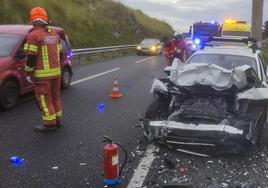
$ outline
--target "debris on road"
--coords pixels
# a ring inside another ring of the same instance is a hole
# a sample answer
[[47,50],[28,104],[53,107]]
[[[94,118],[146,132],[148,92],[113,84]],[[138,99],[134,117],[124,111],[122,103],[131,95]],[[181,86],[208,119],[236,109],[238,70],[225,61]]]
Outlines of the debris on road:
[[134,152],[131,152],[133,159],[135,156]]
[[179,167],[179,172],[182,173],[186,173],[188,170],[186,167],[182,166]]
[[97,106],[99,112],[102,113],[105,111],[105,104],[103,103],[99,103]]
[[168,169],[174,169],[175,168],[175,164],[169,159],[166,157],[164,159],[165,164]]
[[24,161],[25,160],[18,156],[12,156],[9,161],[10,161],[10,163],[17,167],[21,166],[23,163]]
[[78,165],[82,166],[86,166],[88,164],[86,163],[81,163]]
[[126,85],[127,88],[132,87],[131,83],[129,81]]
[[60,168],[56,166],[55,166],[51,168],[54,170],[58,170]]

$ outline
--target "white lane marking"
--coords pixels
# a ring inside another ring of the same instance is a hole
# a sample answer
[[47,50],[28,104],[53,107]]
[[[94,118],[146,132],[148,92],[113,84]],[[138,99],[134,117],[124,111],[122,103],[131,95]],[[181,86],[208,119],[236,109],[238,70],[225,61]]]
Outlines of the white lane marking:
[[110,70],[109,70],[98,74],[87,77],[79,80],[75,81],[72,82],[71,85],[75,85],[82,82],[89,80],[94,78],[99,77],[106,74],[116,71],[122,68],[115,68]]
[[147,58],[137,61],[136,64],[142,63],[150,59],[156,58],[154,57],[150,57],[148,58]]
[[153,152],[157,149],[156,148],[154,145],[148,145],[145,153],[143,158],[141,160],[138,166],[127,187],[128,188],[141,188],[149,171],[152,164],[152,163],[156,157],[155,157]]

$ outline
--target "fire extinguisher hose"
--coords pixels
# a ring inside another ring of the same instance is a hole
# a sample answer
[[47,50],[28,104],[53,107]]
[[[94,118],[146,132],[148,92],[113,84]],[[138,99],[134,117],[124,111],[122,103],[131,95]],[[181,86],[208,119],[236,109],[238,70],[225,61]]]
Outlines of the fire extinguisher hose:
[[121,177],[123,171],[127,163],[128,159],[128,155],[127,151],[124,146],[117,142],[115,142],[116,144],[120,146],[120,147],[123,151],[125,155],[124,163],[122,165],[119,171],[119,177]]

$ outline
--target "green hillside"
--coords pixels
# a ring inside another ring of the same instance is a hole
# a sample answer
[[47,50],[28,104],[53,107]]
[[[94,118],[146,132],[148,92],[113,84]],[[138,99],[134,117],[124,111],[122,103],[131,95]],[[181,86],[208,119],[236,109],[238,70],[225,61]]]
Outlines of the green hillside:
[[112,0],[0,0],[0,24],[26,24],[28,21],[28,13],[31,8],[35,6],[41,6],[47,9],[52,24],[64,28],[68,34],[73,47],[74,48],[92,47],[122,44],[132,44],[140,42],[140,40],[146,37],[156,37],[160,39],[166,35],[170,35],[173,31],[171,27],[167,24],[144,14],[141,11],[132,9]]

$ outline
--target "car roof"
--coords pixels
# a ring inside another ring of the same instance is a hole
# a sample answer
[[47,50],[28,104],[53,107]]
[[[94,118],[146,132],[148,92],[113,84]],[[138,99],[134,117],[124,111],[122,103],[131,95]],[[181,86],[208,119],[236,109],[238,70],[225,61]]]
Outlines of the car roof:
[[[29,32],[33,27],[32,25],[0,25],[0,33],[9,33],[14,34],[27,35]],[[64,30],[62,28],[50,26],[49,27],[57,32],[62,33]]]
[[142,41],[159,41],[159,39],[149,38],[147,38]]
[[251,57],[255,58],[255,55],[252,50],[252,49],[247,46],[231,46],[225,45],[227,46],[220,46],[206,47],[202,50],[199,50],[194,53],[197,54],[220,54],[237,55]]

